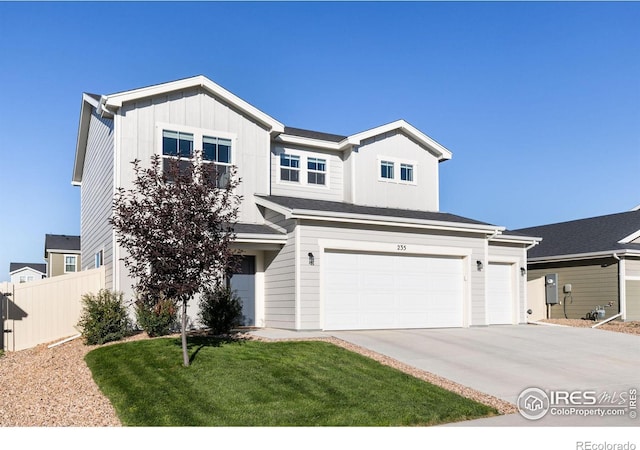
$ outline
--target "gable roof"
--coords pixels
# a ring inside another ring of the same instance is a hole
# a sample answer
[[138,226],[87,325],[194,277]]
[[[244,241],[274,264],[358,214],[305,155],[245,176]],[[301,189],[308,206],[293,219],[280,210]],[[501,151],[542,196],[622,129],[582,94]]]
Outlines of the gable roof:
[[342,151],[353,146],[360,146],[367,139],[393,131],[397,131],[402,133],[415,141],[437,157],[439,162],[451,159],[452,153],[443,146],[432,139],[404,120],[398,120],[396,121],[348,136],[344,136],[289,127],[285,127],[284,133],[280,134],[275,137],[276,141],[292,144],[307,146],[331,150]]
[[284,132],[284,125],[204,76],[200,75],[192,77],[106,95],[101,95],[84,93],[83,95],[76,147],[76,153],[72,178],[72,184],[77,185],[81,184],[91,114],[94,109],[103,117],[112,118],[125,102],[138,100],[177,91],[199,87],[237,108],[245,115],[262,124],[272,133],[276,134]]
[[640,253],[640,243],[631,242],[640,236],[640,210],[626,212],[570,221],[521,229],[514,231],[543,237],[542,243],[530,250],[528,255],[530,260],[585,258],[591,256],[598,256],[629,253]]
[[439,161],[451,159],[453,153],[404,120],[399,120],[348,136],[327,133],[285,126],[274,118],[261,111],[209,79],[202,75],[106,95],[83,93],[72,180],[72,185],[81,185],[88,135],[92,112],[96,110],[102,117],[113,118],[124,103],[176,91],[199,87],[239,109],[242,113],[265,126],[276,141],[333,150],[344,150],[353,146],[358,146],[366,139],[393,131],[401,132],[435,155]]
[[42,263],[28,263],[10,262],[10,269],[9,267],[10,274],[14,274],[13,273],[23,269],[31,269],[35,271],[39,272],[44,275],[46,274],[46,264]]
[[49,251],[58,251],[63,252],[68,251],[74,253],[78,253],[81,249],[81,240],[80,236],[58,235],[46,234],[45,239],[45,259],[47,256]]

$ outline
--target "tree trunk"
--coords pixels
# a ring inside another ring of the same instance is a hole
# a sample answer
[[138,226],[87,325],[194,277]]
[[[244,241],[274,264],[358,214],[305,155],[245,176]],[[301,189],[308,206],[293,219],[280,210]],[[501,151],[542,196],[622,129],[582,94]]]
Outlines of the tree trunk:
[[181,334],[182,343],[183,359],[183,363],[186,368],[190,365],[188,352],[187,349],[187,339],[186,335],[187,315],[186,316],[187,309],[187,301],[183,299],[182,303]]

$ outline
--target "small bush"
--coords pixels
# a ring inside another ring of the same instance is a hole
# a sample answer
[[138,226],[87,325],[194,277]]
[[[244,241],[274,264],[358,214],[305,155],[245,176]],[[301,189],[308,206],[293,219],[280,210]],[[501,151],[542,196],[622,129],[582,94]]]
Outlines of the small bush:
[[135,305],[135,310],[137,323],[150,337],[166,335],[177,329],[177,309],[173,303],[167,299],[160,299],[154,304],[149,304],[149,302],[139,299]]
[[81,330],[81,333],[86,344],[91,345],[102,344],[107,342],[119,340],[125,337],[130,333],[131,327],[126,307],[123,302],[123,293],[115,293],[105,289],[101,289],[97,294],[86,294],[82,296],[83,310],[78,326]]
[[219,286],[204,292],[200,300],[199,306],[200,306],[199,318],[205,326],[209,327],[212,334],[216,335],[229,333],[233,328],[242,324],[242,303],[240,298],[230,288]]

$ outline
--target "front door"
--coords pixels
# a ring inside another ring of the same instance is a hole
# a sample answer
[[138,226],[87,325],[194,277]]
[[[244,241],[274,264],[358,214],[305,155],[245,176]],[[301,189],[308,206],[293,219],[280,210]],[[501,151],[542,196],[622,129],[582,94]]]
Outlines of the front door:
[[255,264],[255,256],[244,256],[238,270],[232,275],[230,283],[232,290],[240,297],[242,304],[243,326],[255,326]]

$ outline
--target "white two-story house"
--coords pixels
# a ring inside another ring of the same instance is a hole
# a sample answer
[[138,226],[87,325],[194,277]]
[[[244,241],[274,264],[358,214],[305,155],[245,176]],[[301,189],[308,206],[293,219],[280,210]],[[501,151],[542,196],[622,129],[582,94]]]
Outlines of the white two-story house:
[[106,266],[106,286],[130,296],[132,280],[120,259],[123,253],[108,222],[115,188],[131,188],[134,175],[131,163],[136,158],[147,164],[153,154],[172,159],[177,153],[203,149],[206,160],[221,167],[235,165],[242,180],[237,190],[243,197],[237,226],[235,246],[245,255],[241,273],[232,276],[232,284],[242,298],[246,325],[301,330],[377,329],[475,326],[526,323],[526,251],[537,239],[507,232],[504,228],[439,211],[438,164],[451,158],[451,152],[403,120],[347,136],[288,127],[201,75],[190,78],[108,95],[83,94],[72,183],[81,187],[82,261],[98,261]]

